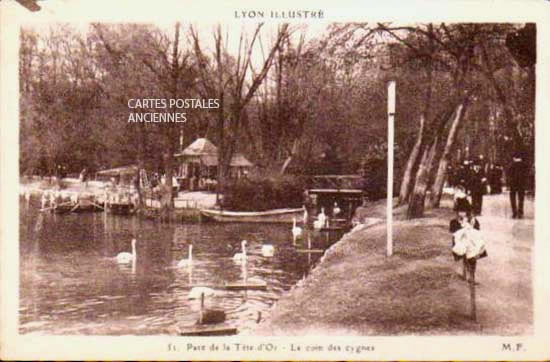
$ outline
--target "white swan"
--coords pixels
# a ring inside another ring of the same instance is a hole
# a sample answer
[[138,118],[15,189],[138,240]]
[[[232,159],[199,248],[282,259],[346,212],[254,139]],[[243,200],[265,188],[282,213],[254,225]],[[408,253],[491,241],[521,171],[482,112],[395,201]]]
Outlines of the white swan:
[[192,244],[189,245],[188,257],[187,259],[183,259],[178,262],[177,267],[184,267],[191,266],[192,264]]
[[321,211],[317,217],[317,220],[314,221],[313,225],[315,229],[319,229],[323,228],[326,224],[327,218],[326,220],[326,216],[324,212],[324,208],[322,208]]
[[296,219],[294,216],[293,221],[293,226],[291,231],[292,231],[293,238],[295,239],[299,238],[302,234],[302,228],[298,227],[296,224]]
[[236,253],[233,257],[233,261],[238,262],[246,262],[247,256],[246,251],[246,247],[247,241],[245,240],[244,239],[241,243],[241,248],[242,252],[240,253]]
[[336,216],[340,214],[341,213],[341,209],[338,205],[336,201],[334,204],[333,211],[333,215]]
[[206,287],[193,287],[190,291],[188,295],[188,299],[199,299],[203,293],[205,297],[208,296],[214,296],[216,293],[214,289]]
[[136,239],[132,239],[131,246],[132,244],[132,253],[124,252],[119,253],[116,257],[118,263],[121,264],[126,264],[131,262],[135,260],[136,258]]
[[261,253],[262,251],[262,256],[267,257],[273,257],[274,255],[274,246],[269,244],[265,244],[262,246]]

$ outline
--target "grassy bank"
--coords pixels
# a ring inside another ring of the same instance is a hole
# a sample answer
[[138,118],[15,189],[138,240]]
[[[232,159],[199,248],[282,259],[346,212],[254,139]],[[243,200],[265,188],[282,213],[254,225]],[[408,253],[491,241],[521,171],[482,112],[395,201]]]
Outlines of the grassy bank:
[[[530,270],[532,231],[528,224],[521,226],[523,245],[514,245],[509,242],[517,237],[518,224],[515,233],[488,236],[489,258],[480,260],[476,276],[481,284],[477,287],[478,299],[478,322],[470,320],[470,302],[468,284],[458,277],[462,265],[454,262],[450,253],[450,237],[448,223],[453,214],[450,209],[438,209],[428,213],[428,217],[412,221],[398,220],[394,222],[394,256],[386,258],[386,222],[356,229],[328,250],[319,265],[284,297],[278,301],[266,320],[260,324],[257,333],[264,335],[462,335],[475,334],[508,335],[531,332],[532,328],[532,296]],[[492,233],[492,219],[488,217],[482,221],[482,229]],[[383,215],[383,205],[377,204],[372,208],[373,215]],[[397,219],[402,219],[402,210],[397,209]],[[512,269],[506,269],[506,265],[514,265]]]

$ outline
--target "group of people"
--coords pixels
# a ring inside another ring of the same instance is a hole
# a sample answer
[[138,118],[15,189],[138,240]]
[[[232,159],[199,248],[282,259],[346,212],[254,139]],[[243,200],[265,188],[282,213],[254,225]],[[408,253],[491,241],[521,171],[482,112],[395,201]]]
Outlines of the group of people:
[[[479,155],[475,160],[464,160],[455,168],[450,169],[448,178],[450,186],[455,188],[461,192],[464,192],[471,197],[472,211],[475,215],[481,215],[483,202],[483,195],[487,193],[488,188],[496,192],[502,189],[501,178],[502,180],[502,169],[497,165],[492,165],[490,178],[493,182],[492,186],[489,182],[488,174],[489,166],[486,162],[483,155]],[[500,169],[500,175],[498,174]]]
[[510,202],[513,218],[522,218],[524,214],[524,198],[530,173],[523,152],[514,153],[511,161],[505,173],[504,166],[497,163],[488,163],[482,154],[472,160],[466,159],[460,162],[458,166],[449,168],[448,173],[448,183],[450,187],[454,187],[458,193],[465,193],[471,201],[472,213],[478,216],[482,214],[483,198],[484,194],[501,194],[503,187],[503,179],[506,178],[506,183],[510,191]]
[[[483,161],[483,155],[472,162],[468,160],[464,161],[452,176],[452,182],[456,189],[454,197],[454,208],[456,212],[456,217],[450,221],[449,230],[452,235],[452,253],[456,261],[463,260],[463,278],[475,283],[475,273],[477,260],[487,256],[486,246],[480,231],[481,226],[476,216],[481,214],[483,193],[502,193],[502,185],[503,169],[498,165],[487,166]],[[524,197],[530,173],[523,153],[515,152],[505,175],[506,183],[509,188],[510,200],[512,211],[512,218],[522,218],[524,214]]]

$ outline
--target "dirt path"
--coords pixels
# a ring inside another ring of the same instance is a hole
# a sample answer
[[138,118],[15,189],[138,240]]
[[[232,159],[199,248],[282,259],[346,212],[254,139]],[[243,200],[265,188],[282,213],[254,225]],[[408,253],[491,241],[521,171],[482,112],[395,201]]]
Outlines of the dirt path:
[[[507,325],[527,326],[532,324],[533,318],[532,268],[531,264],[534,241],[534,204],[532,199],[527,199],[525,203],[525,218],[520,220],[511,219],[511,208],[509,203],[508,194],[484,196],[483,214],[479,218],[482,232],[486,239],[489,257],[479,261],[476,277],[482,283],[478,288],[478,303],[479,317],[485,327],[491,329]],[[532,332],[532,327],[527,330]]]

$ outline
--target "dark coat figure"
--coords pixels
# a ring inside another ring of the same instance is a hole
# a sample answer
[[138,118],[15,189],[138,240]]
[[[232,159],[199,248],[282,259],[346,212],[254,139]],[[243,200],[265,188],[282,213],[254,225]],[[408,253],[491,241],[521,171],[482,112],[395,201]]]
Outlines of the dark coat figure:
[[489,165],[482,154],[480,154],[477,158],[475,164],[481,166],[482,171],[486,174],[488,173],[488,169]]
[[493,164],[490,168],[488,178],[491,189],[491,194],[498,194],[502,193],[502,185],[503,167],[498,164]]
[[454,187],[457,185],[456,176],[456,167],[453,166],[449,164],[447,167],[447,174],[448,186],[450,187]]
[[486,182],[487,181],[485,173],[480,164],[476,163],[473,168],[469,179],[469,183],[468,188],[471,194],[472,200],[472,210],[475,215],[481,215],[482,210],[483,196],[485,192]]
[[507,182],[510,189],[510,200],[512,211],[512,218],[523,218],[524,196],[526,186],[526,182],[528,178],[528,169],[523,159],[523,156],[519,153],[515,153],[512,159],[512,161],[508,169],[507,178]]
[[470,168],[469,161],[464,161],[458,168],[456,172],[455,181],[457,186],[461,185],[465,187],[467,191],[469,191],[468,186],[470,182]]

